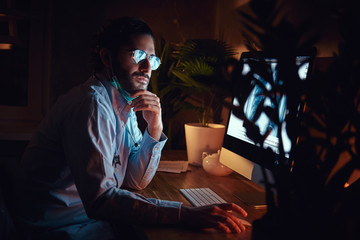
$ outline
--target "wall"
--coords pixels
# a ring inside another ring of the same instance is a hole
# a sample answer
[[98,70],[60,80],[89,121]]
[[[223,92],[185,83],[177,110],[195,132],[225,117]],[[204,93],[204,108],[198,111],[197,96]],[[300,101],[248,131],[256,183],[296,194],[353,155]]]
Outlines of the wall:
[[92,36],[108,19],[112,19],[123,16],[131,16],[140,17],[146,21],[151,27],[157,36],[173,42],[179,42],[189,38],[213,38],[215,35],[214,31],[216,7],[216,0],[184,0],[180,1],[176,0],[167,1],[157,0],[145,0],[123,1],[109,0],[105,1],[95,0],[88,1],[87,4],[82,4],[77,1],[66,0],[62,1],[53,1],[51,13],[52,51],[51,96],[51,101],[53,104],[57,97],[67,91],[74,86],[86,80],[92,72],[90,62],[90,49],[92,45]]
[[[337,19],[333,10],[334,5],[332,5],[334,1],[323,1],[301,0],[278,0],[278,5],[283,7],[284,11],[284,16],[288,21],[297,26],[306,22],[305,26],[308,28],[308,34],[317,35],[319,38],[315,45],[318,53],[317,57],[330,57],[338,51],[338,45],[341,40],[337,26]],[[218,37],[223,39],[238,50],[238,58],[242,52],[248,50],[245,46],[245,39],[243,35],[244,31],[244,19],[240,17],[238,10],[244,11],[249,13],[249,0],[228,0],[224,1],[218,1],[217,12],[216,32]]]

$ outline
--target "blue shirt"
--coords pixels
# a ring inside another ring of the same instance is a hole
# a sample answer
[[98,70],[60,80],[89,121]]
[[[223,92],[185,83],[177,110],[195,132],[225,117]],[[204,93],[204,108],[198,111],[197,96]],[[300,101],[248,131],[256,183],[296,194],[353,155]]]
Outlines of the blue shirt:
[[148,133],[146,129],[143,135],[138,127],[136,115],[119,92],[101,75],[92,77],[85,83],[73,89],[68,93],[60,98],[46,117],[33,137],[24,155],[23,160],[15,180],[15,191],[16,218],[21,225],[30,231],[47,231],[75,224],[88,223],[92,219],[116,222],[150,224],[170,224],[179,222],[181,203],[154,199],[149,199],[124,189],[143,189],[150,183],[156,171],[160,158],[162,149],[167,139],[163,133],[159,141],[154,140]]

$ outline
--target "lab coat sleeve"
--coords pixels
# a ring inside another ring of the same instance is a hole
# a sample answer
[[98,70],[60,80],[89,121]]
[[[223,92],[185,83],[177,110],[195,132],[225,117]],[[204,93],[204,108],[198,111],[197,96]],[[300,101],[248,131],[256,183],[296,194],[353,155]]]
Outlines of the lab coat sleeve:
[[[87,214],[91,218],[117,222],[137,223],[146,224],[174,224],[180,222],[180,213],[181,203],[161,200],[156,201],[148,199],[140,195],[116,187],[116,181],[114,177],[114,168],[112,165],[112,160],[115,147],[115,138],[116,122],[113,117],[112,108],[108,104],[104,104],[97,96],[91,96],[76,108],[69,111],[64,122],[63,139],[65,154],[79,194]],[[155,145],[158,143],[152,143],[150,145]]]
[[153,178],[157,170],[161,155],[161,152],[167,140],[167,138],[163,132],[159,141],[158,141],[151,137],[146,129],[143,136],[137,125],[136,115],[132,112],[129,116],[133,119],[128,122],[128,126],[131,132],[131,134],[134,138],[136,143],[140,143],[138,147],[133,146],[130,151],[128,165],[123,185],[129,188],[140,190],[145,188],[149,184]]

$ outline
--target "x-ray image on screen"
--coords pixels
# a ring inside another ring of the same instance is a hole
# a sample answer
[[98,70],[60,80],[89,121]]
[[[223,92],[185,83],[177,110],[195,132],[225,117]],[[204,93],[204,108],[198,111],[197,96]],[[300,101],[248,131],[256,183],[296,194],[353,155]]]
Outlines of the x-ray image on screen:
[[[251,92],[245,104],[244,111],[246,117],[251,121],[253,121],[256,111],[260,108],[269,107],[274,109],[275,105],[270,98],[265,96],[263,88],[257,84],[254,84],[253,90]],[[260,128],[260,132],[263,136],[267,131],[270,131],[270,136],[278,137],[278,126],[262,111],[255,124]],[[286,96],[277,96],[276,100],[279,106],[279,119],[281,123],[285,117],[286,103]],[[253,77],[257,79],[267,90],[271,90],[271,84],[263,79],[263,78],[255,73]],[[282,84],[278,81],[277,74],[276,63],[269,63],[273,74],[273,79],[275,84]],[[245,74],[250,70],[248,65],[246,64],[242,73]],[[259,105],[262,104],[262,106]]]
[[[262,108],[266,107],[275,108],[274,103],[267,97],[263,93],[264,86],[267,90],[271,90],[271,84],[263,79],[260,75],[254,73],[253,78],[257,80],[258,84],[254,84],[253,88],[249,95],[249,96],[244,105],[244,113],[247,119],[253,121],[256,110],[260,107],[259,104],[262,103]],[[278,126],[272,121],[269,118],[262,110],[259,116],[255,123],[259,128],[262,135],[264,135],[270,129],[270,135],[265,140],[263,148],[270,147],[275,153],[279,154],[278,144],[279,146],[279,135]],[[286,122],[284,121],[286,114],[286,95],[278,96],[276,100],[278,105],[279,121],[283,122],[281,131],[284,150],[287,156],[290,151],[291,147],[291,142],[286,131]],[[256,144],[246,136],[246,130],[243,125],[243,121],[239,119],[231,112],[229,120],[229,125],[227,129],[227,134],[236,138],[252,144]],[[297,56],[297,62],[299,66],[298,72],[300,79],[305,79],[307,75],[309,64],[309,62],[302,63],[310,57],[305,56]],[[274,84],[283,84],[277,77],[277,59],[266,59],[271,68]],[[243,68],[242,75],[246,75],[251,70],[249,65],[245,60]],[[235,106],[239,106],[238,100],[234,97],[233,103]],[[258,85],[260,84],[264,85],[261,87]]]

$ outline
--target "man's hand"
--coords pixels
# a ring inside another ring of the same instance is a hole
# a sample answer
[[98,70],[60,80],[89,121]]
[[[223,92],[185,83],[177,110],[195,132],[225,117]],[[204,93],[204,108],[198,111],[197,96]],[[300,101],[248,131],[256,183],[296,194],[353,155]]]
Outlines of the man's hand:
[[163,129],[163,125],[162,121],[160,99],[154,94],[146,90],[140,90],[130,96],[131,98],[137,97],[132,102],[131,106],[135,112],[138,111],[142,111],[143,117],[145,121],[146,121],[148,125],[148,129],[149,133],[154,139],[159,140]]
[[181,223],[186,227],[203,229],[206,228],[213,228],[227,233],[234,232],[239,233],[245,231],[245,227],[243,224],[232,212],[236,212],[245,217],[247,216],[247,212],[239,206],[233,203],[226,203],[224,204],[216,204],[208,206],[198,207],[188,207],[183,205],[181,208]]

